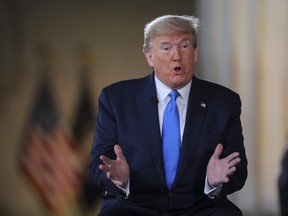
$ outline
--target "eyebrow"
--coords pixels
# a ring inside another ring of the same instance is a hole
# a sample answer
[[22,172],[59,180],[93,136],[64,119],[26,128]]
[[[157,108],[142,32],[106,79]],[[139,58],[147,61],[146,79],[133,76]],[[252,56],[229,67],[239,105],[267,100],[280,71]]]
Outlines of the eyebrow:
[[192,42],[191,41],[188,37],[184,38],[180,41],[180,43],[188,41],[188,42]]
[[[190,41],[189,37],[186,37],[182,39],[179,41],[179,44],[187,41],[190,42]],[[161,42],[160,43],[161,46],[166,45],[172,44],[171,43],[167,41],[163,41]]]
[[164,41],[160,43],[160,46],[169,45],[172,43]]

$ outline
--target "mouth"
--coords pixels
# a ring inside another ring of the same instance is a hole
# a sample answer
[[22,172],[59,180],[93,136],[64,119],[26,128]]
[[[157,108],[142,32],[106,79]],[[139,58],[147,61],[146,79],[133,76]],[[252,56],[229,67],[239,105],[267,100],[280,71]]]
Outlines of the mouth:
[[182,67],[181,66],[177,66],[173,68],[175,69],[173,70],[177,73],[175,74],[180,74],[182,71]]

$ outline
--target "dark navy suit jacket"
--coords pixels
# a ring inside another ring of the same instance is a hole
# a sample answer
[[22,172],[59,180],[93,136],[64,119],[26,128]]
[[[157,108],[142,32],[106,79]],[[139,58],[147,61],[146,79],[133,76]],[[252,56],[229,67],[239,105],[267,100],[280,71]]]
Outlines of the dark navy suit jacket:
[[[94,138],[91,152],[90,173],[92,180],[107,192],[103,202],[103,208],[117,204],[126,205],[136,205],[161,211],[185,209],[197,204],[212,202],[204,193],[204,187],[207,164],[218,143],[222,143],[225,147],[221,157],[225,157],[234,152],[240,152],[241,161],[237,167],[236,173],[230,177],[230,182],[223,185],[219,199],[226,199],[226,195],[241,189],[244,185],[247,177],[247,161],[243,142],[242,129],[240,120],[241,102],[238,94],[222,86],[198,79],[194,75],[189,98],[185,127],[183,135],[179,164],[174,184],[172,190],[168,191],[165,180],[158,115],[157,101],[155,101],[156,90],[153,72],[147,77],[115,83],[103,89],[99,97],[99,111],[96,123]],[[103,154],[111,158],[116,158],[112,148],[116,144],[120,145],[128,162],[130,169],[130,194],[128,200],[123,200],[119,189],[107,178],[105,173],[97,168],[102,163],[98,156]]]

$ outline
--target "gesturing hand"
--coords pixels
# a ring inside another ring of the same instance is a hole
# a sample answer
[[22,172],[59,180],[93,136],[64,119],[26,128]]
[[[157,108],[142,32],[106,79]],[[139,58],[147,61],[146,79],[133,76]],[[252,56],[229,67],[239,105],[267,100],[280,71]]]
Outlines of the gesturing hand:
[[100,158],[103,162],[104,164],[99,165],[99,168],[104,171],[109,179],[115,184],[123,188],[124,187],[128,184],[129,177],[130,173],[128,164],[120,146],[117,143],[114,147],[114,151],[116,155],[116,160],[112,160],[105,156],[106,155],[101,155]]
[[220,160],[220,156],[223,150],[223,145],[219,143],[215,149],[214,153],[211,157],[208,164],[207,169],[207,174],[206,172],[208,182],[211,186],[216,187],[222,183],[225,183],[229,182],[229,176],[233,175],[236,170],[236,166],[240,161],[241,160],[239,156],[240,154],[237,152],[232,153],[226,157],[221,159]]

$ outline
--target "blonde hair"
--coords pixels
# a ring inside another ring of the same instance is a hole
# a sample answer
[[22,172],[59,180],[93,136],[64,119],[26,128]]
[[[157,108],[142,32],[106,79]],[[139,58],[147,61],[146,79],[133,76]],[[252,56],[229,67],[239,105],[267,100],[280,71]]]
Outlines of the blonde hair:
[[144,53],[149,51],[151,42],[155,37],[160,35],[179,34],[183,34],[187,33],[191,34],[191,39],[194,44],[195,49],[197,46],[197,34],[199,29],[200,23],[200,19],[193,16],[181,15],[183,16],[175,15],[165,15],[163,16],[158,17],[145,25],[144,32],[144,38],[143,51]]

